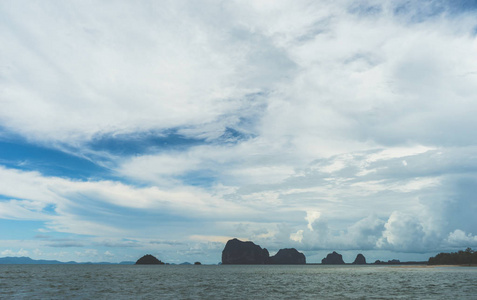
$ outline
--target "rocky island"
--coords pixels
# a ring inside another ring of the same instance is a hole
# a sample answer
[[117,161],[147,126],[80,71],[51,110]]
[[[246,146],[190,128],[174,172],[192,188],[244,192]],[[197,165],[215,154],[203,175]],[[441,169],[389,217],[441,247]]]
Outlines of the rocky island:
[[145,255],[136,261],[135,265],[141,264],[145,264],[160,265],[164,265],[165,263],[161,261],[152,255],[151,254],[147,254]]
[[352,264],[366,264],[366,260],[363,254],[360,253],[360,255],[359,253]]
[[342,255],[337,253],[338,252],[333,251],[333,252],[327,255],[325,259],[324,257],[322,260],[322,264],[329,264],[333,265],[340,264],[345,264],[342,258]]
[[289,248],[285,249],[280,249],[274,256],[270,257],[271,263],[272,264],[306,264],[306,259],[304,254],[297,251],[296,249],[292,248]]
[[228,241],[222,253],[222,264],[269,264],[269,253],[267,249],[263,249],[259,246],[250,241],[244,242],[235,238]]
[[270,257],[268,250],[257,245],[250,241],[244,242],[235,238],[228,241],[222,253],[222,264],[306,264],[306,259],[304,254],[299,252],[295,248],[285,249],[280,249],[275,256]]

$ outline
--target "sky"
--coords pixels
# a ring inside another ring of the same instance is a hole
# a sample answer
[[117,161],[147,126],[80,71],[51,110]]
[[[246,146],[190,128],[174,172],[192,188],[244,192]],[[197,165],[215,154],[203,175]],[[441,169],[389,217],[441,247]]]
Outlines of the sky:
[[168,263],[194,262],[219,263],[226,240],[236,237],[252,241],[274,253],[281,248],[295,248],[306,254],[308,262],[320,262],[330,251],[342,252],[345,262],[352,262],[357,253],[363,253],[369,262],[377,259],[424,260],[440,252],[454,251],[477,246],[477,5],[475,1],[296,0],[52,1],[0,0],[0,256],[23,256],[64,261],[134,261],[148,252]]

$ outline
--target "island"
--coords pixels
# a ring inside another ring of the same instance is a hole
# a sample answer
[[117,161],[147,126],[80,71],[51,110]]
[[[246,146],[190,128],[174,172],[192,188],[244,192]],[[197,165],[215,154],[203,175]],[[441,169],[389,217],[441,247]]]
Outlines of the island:
[[269,264],[269,253],[267,249],[263,249],[259,246],[250,241],[244,242],[235,238],[228,241],[222,253],[222,264]]
[[151,254],[147,254],[137,260],[135,264],[138,265],[164,265],[165,263],[161,261],[152,255]]
[[297,251],[296,249],[292,248],[287,248],[285,249],[280,249],[274,256],[270,257],[271,264],[306,264],[306,258],[304,254]]
[[360,264],[358,265],[366,264],[366,259],[363,254],[359,253],[352,264]]
[[325,259],[324,257],[322,260],[322,264],[336,265],[339,264],[345,264],[342,258],[342,255],[337,253],[338,252],[333,251],[333,252],[328,254]]
[[280,249],[275,256],[270,257],[267,249],[261,247],[250,241],[241,241],[235,238],[227,242],[223,251],[222,252],[222,265],[233,264],[306,264],[306,258],[304,254],[299,252],[295,248]]
[[440,253],[434,257],[429,258],[428,265],[477,265],[477,252],[471,249],[472,248],[468,248],[464,251],[460,250],[462,251],[447,253]]

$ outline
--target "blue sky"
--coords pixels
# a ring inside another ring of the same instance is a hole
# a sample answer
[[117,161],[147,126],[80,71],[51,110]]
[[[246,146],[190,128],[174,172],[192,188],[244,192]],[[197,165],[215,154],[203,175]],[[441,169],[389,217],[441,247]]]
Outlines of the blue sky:
[[251,240],[274,252],[283,247],[294,247],[306,254],[309,262],[319,262],[330,250],[342,253],[348,262],[360,251],[371,261],[379,259],[423,260],[439,252],[477,246],[477,129],[475,92],[477,87],[477,5],[472,1],[287,1],[153,1],[100,1],[1,1],[0,6],[0,210],[0,256],[29,256],[36,259],[116,262],[136,259],[148,252],[169,263],[189,262],[219,263],[224,243],[232,237]]

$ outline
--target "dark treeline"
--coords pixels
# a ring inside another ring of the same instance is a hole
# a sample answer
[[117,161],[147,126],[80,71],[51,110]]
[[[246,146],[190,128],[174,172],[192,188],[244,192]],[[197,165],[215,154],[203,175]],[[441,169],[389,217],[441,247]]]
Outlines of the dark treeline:
[[471,248],[467,248],[465,251],[461,251],[449,253],[440,253],[434,257],[429,258],[428,265],[454,265],[477,264],[477,252],[472,250]]

